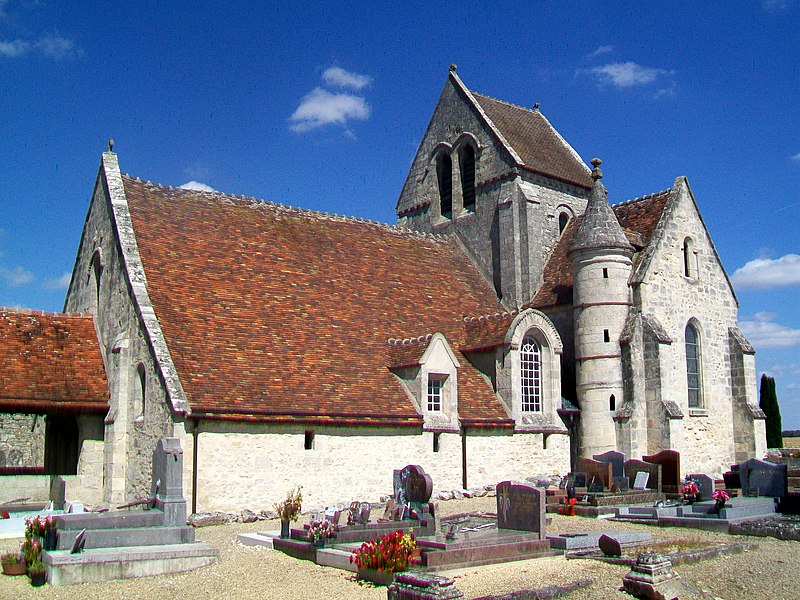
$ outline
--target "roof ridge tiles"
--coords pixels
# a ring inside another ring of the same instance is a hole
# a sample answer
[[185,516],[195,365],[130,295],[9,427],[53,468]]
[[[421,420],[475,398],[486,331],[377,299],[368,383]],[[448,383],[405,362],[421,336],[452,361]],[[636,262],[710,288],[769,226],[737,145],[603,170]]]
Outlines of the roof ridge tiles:
[[648,200],[666,193],[669,193],[673,188],[668,188],[663,190],[655,192],[642,196],[630,199],[627,199],[618,203],[611,205],[612,207],[617,206],[625,205],[636,202]]
[[420,238],[432,241],[442,241],[448,237],[437,233],[415,231],[400,227],[392,224],[360,217],[331,213],[258,198],[251,196],[231,194],[219,191],[197,190],[188,190],[184,188],[160,184],[124,173],[123,175],[145,185],[167,190],[178,190],[182,192],[199,193],[206,196],[218,198],[222,200],[234,198],[247,202],[254,208],[269,208],[279,211],[314,218],[338,222],[362,224],[379,227],[389,232],[399,234],[407,237]]
[[509,318],[517,315],[520,311],[519,309],[515,309],[511,311],[498,312],[491,314],[486,315],[470,316],[464,317],[464,322],[473,323]]
[[51,312],[34,309],[5,307],[0,306],[0,314],[4,315],[14,314],[36,316],[80,318],[93,317],[92,313],[77,313],[55,312]]
[[420,345],[428,343],[432,338],[434,334],[428,334],[419,336],[415,338],[390,338],[386,341],[388,345],[394,347],[407,347]]

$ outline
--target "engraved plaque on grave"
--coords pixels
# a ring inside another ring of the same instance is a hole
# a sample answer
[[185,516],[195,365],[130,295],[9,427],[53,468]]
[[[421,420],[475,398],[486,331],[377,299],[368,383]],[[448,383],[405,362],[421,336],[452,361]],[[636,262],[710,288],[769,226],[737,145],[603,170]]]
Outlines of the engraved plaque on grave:
[[545,492],[532,486],[505,481],[496,485],[497,517],[497,523],[498,529],[508,529],[537,532],[539,539],[544,539],[545,529]]
[[646,472],[640,471],[636,473],[634,484],[634,490],[643,490],[647,489],[647,485],[649,478],[649,474]]

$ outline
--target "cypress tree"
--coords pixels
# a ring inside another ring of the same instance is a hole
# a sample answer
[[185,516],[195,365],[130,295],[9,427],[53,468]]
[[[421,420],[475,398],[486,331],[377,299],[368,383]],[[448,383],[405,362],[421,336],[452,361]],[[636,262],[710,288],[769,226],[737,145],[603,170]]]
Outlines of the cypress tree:
[[777,398],[775,382],[774,378],[762,373],[760,395],[760,407],[766,415],[766,420],[765,424],[766,430],[767,448],[782,448],[782,427],[780,410]]

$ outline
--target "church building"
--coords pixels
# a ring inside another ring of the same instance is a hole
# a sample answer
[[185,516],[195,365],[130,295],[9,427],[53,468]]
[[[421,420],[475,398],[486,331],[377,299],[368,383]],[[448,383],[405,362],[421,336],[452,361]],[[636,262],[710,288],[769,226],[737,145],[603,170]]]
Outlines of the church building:
[[119,503],[148,496],[151,453],[159,436],[179,437],[184,451],[184,488],[194,510],[267,509],[290,488],[302,484],[308,508],[360,499],[374,501],[391,490],[391,470],[410,464],[421,464],[438,489],[471,488],[527,476],[569,472],[577,458],[616,449],[634,459],[666,449],[680,450],[683,470],[719,476],[730,464],[766,453],[764,415],[757,406],[754,351],[737,326],[738,302],[685,177],[678,177],[669,189],[610,206],[598,158],[589,167],[537,109],[522,108],[470,91],[452,68],[397,202],[397,226],[310,211],[239,196],[166,187],[124,174],[112,150],[103,154],[65,303],[66,313],[92,313],[108,379],[110,407],[104,421],[104,500]]

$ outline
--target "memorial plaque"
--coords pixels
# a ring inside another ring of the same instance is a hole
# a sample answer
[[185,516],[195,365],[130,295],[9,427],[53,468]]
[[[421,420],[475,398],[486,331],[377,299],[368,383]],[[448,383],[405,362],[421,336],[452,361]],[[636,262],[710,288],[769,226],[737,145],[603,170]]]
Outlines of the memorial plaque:
[[590,483],[593,481],[600,483],[606,490],[610,488],[613,466],[611,463],[598,461],[585,458],[579,458],[577,462],[577,469],[587,474],[587,478]]
[[643,456],[643,460],[650,463],[662,465],[662,474],[661,479],[662,487],[668,491],[677,493],[681,483],[680,453],[673,450],[664,450],[655,454]]
[[629,478],[625,476],[618,477],[612,477],[612,491],[624,492],[629,491],[630,484],[629,482]]
[[612,466],[612,478],[620,477],[624,476],[624,464],[627,458],[624,453],[616,451],[609,451],[604,453],[593,456],[593,460],[601,462],[610,463]]
[[636,473],[634,484],[634,490],[643,490],[647,489],[647,485],[650,475],[646,472],[640,471]]
[[786,464],[778,465],[754,458],[739,464],[739,471],[743,496],[747,496],[784,497],[788,494],[788,469]]
[[622,553],[620,542],[615,537],[604,534],[599,537],[598,544],[599,548],[605,556],[614,557],[619,557]]
[[545,492],[532,486],[505,481],[496,485],[497,519],[497,529],[509,529],[536,532],[540,540],[545,538]]
[[646,488],[660,492],[662,491],[661,482],[661,465],[633,459],[626,461],[624,466],[625,474],[629,479],[629,481],[634,481],[638,472],[644,472],[649,474],[649,478],[646,484]]

